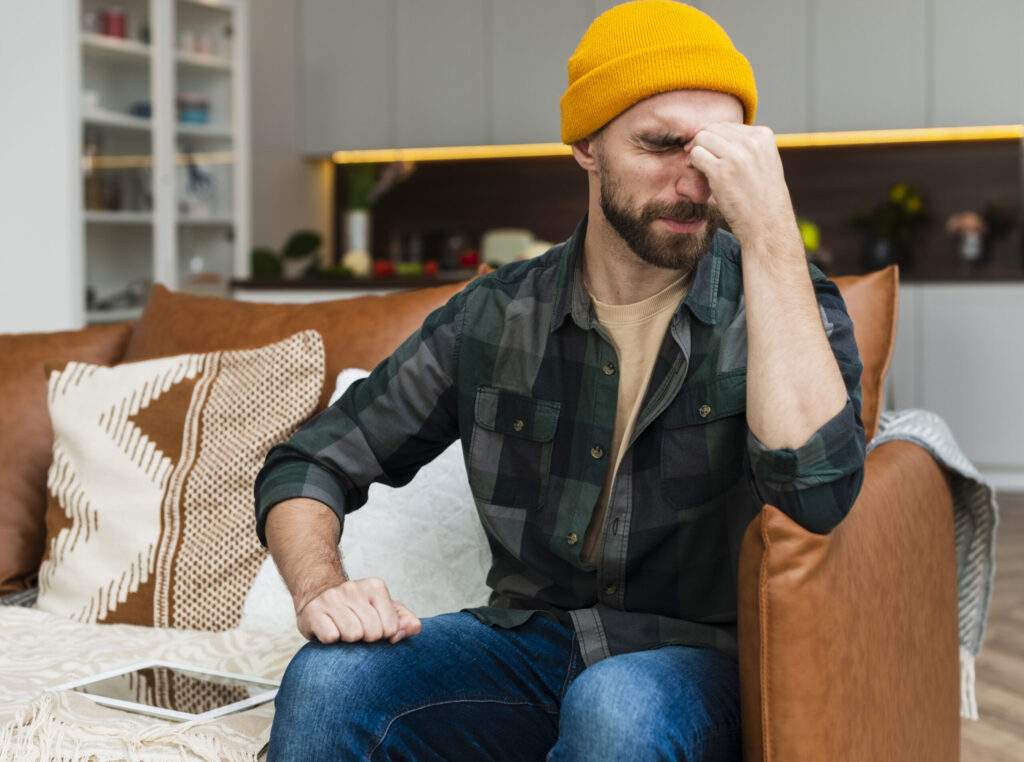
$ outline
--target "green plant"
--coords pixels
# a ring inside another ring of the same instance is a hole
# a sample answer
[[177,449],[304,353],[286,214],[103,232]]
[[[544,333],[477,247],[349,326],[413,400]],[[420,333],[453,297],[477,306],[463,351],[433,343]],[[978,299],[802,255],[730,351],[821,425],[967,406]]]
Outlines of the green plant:
[[280,278],[282,273],[282,264],[276,253],[272,249],[265,247],[255,247],[251,253],[251,264],[252,278],[258,280],[274,280]]
[[282,256],[286,259],[301,259],[311,254],[319,249],[322,242],[322,238],[319,233],[309,230],[301,230],[294,233],[290,236],[282,250]]
[[345,169],[347,194],[347,209],[368,209],[372,204],[371,193],[376,182],[377,164],[352,164]]
[[898,243],[909,243],[917,229],[930,219],[920,193],[912,186],[906,183],[897,183],[890,187],[886,200],[869,210],[854,216],[849,221],[852,226],[864,232]]

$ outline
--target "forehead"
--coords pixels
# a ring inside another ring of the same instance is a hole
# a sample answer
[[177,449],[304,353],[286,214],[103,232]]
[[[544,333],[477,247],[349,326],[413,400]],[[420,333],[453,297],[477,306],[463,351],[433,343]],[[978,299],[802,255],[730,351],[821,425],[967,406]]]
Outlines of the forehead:
[[730,94],[711,90],[673,90],[648,97],[638,102],[619,116],[623,127],[631,131],[644,130],[668,131],[682,134],[695,132],[704,125],[713,122],[743,122],[743,107],[738,98]]

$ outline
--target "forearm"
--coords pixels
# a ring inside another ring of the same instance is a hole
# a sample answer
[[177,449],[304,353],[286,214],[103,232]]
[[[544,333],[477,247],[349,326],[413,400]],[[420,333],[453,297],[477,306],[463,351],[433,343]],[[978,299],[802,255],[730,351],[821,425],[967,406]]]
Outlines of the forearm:
[[349,580],[342,565],[338,546],[341,530],[338,518],[330,508],[319,501],[307,498],[293,498],[277,504],[267,513],[266,534],[268,547],[293,599],[296,612],[322,591]]
[[770,252],[762,245],[745,246],[742,260],[748,336],[748,424],[752,432],[770,448],[799,447],[821,426],[843,409],[847,398],[847,389],[824,329],[802,244],[798,240],[778,242]]

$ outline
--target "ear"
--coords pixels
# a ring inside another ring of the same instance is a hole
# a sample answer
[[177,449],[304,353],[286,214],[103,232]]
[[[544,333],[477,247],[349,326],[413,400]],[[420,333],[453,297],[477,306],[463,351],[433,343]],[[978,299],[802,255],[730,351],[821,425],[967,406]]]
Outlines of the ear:
[[596,141],[592,136],[581,139],[572,144],[572,150],[574,158],[581,167],[588,171],[596,171],[598,159],[596,155]]

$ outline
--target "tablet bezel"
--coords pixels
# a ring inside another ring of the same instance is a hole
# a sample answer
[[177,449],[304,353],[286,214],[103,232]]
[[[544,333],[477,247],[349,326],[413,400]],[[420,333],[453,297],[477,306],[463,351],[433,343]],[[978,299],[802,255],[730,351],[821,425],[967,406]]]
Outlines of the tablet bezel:
[[161,659],[147,659],[121,667],[63,683],[52,687],[51,690],[68,690],[141,669],[153,667],[168,667],[180,670],[270,685],[278,686],[248,698],[210,710],[201,714],[194,714],[78,691],[76,693],[103,705],[165,719],[184,721],[213,719],[258,705],[274,699],[280,685],[279,680],[218,670]]

